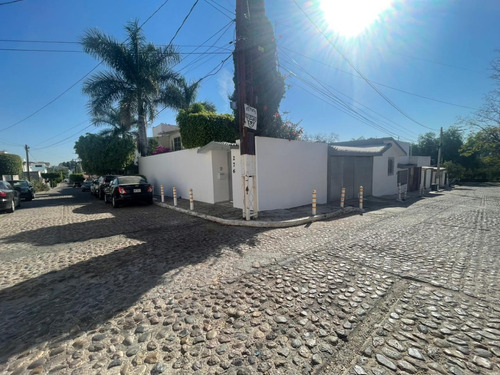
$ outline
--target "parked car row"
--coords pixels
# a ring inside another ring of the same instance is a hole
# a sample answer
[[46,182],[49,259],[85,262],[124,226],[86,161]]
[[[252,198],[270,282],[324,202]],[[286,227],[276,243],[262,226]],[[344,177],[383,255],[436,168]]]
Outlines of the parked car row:
[[143,202],[147,204],[153,204],[153,186],[147,182],[146,178],[138,175],[124,176],[105,175],[96,180],[92,181],[89,187],[90,193],[107,203],[111,203],[114,209],[125,203],[134,202]]
[[21,206],[21,199],[28,201],[32,201],[35,197],[35,190],[29,181],[23,180],[12,180],[10,181],[0,181],[0,212],[5,211],[11,213]]

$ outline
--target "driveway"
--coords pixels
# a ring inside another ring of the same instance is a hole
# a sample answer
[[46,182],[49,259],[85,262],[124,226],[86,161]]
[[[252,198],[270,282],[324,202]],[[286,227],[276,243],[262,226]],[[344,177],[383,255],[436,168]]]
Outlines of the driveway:
[[500,374],[500,298],[499,277],[500,187],[492,184],[479,187],[461,187],[404,208],[379,209],[360,215],[285,229],[226,227],[155,206],[130,206],[116,210],[80,190],[62,187],[25,204],[13,214],[0,215],[0,372],[8,374],[129,374],[310,374],[390,374],[395,373]]

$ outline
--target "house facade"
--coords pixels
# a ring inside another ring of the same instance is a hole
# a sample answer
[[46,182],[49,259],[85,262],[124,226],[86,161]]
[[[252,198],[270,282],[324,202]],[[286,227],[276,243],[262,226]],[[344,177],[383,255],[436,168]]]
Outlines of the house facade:
[[422,180],[422,167],[430,165],[430,157],[410,156],[410,143],[399,141],[392,138],[376,138],[378,139],[358,140],[346,142],[339,142],[331,144],[329,150],[329,201],[333,201],[342,187],[346,187],[346,199],[355,198],[359,190],[359,186],[363,186],[365,195],[381,196],[398,194],[399,184],[404,189],[411,191],[420,189]]
[[[386,138],[328,144],[260,137],[255,137],[256,161],[256,191],[252,198],[257,203],[257,211],[263,211],[288,208],[311,204],[312,192],[316,191],[318,204],[339,202],[342,187],[346,187],[346,199],[358,197],[359,187],[363,185],[365,196],[397,195],[400,183],[403,189],[417,190],[433,178],[427,167],[430,163],[430,157],[413,157],[409,155],[410,144]],[[244,196],[243,192],[242,159],[238,144],[212,142],[203,147],[139,158],[139,170],[155,187],[156,195],[163,184],[166,196],[172,196],[172,187],[176,187],[179,196],[188,197],[189,189],[193,189],[195,200],[210,203],[230,201],[235,208],[243,208]]]
[[179,127],[175,125],[162,123],[152,128],[153,136],[158,142],[159,145],[170,148],[171,151],[178,151],[183,149]]

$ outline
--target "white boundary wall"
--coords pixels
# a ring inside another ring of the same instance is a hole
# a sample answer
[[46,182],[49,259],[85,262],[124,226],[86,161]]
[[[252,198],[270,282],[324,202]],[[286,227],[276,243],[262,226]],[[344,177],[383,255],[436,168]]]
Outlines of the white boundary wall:
[[[328,146],[324,143],[315,143],[299,141],[292,141],[280,139],[263,137],[256,137],[256,162],[258,211],[290,208],[310,204],[312,200],[312,189],[317,190],[317,204],[323,204],[327,202],[327,174]],[[233,189],[233,206],[237,208],[243,208],[243,197],[240,158],[239,150],[232,150],[231,154]]]
[[[395,150],[397,146],[393,146],[386,151],[382,156],[375,156],[373,163],[373,176],[372,195],[376,197],[379,196],[398,194],[397,175],[398,170],[397,166],[401,154]],[[388,161],[389,157],[394,157],[394,166],[392,175],[388,175]]]
[[198,154],[196,149],[184,150],[139,158],[139,173],[145,176],[154,187],[156,196],[160,194],[160,185],[164,186],[165,195],[172,196],[172,188],[175,186],[177,190],[177,195],[185,199],[189,199],[189,189],[193,188],[194,199],[200,201],[208,203],[215,203],[212,164],[212,152]]

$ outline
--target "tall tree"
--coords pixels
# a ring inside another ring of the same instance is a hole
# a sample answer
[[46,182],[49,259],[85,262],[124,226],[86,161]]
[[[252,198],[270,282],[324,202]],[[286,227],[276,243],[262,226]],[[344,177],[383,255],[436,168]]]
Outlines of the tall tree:
[[119,173],[125,169],[128,165],[132,164],[135,156],[134,150],[136,146],[130,136],[122,138],[110,136],[106,136],[99,134],[90,134],[88,133],[84,136],[80,136],[75,143],[74,148],[80,159],[83,169],[87,172],[93,174]]
[[178,75],[171,68],[173,63],[179,61],[179,55],[171,46],[163,47],[158,47],[146,41],[136,19],[125,26],[128,37],[125,43],[120,43],[112,37],[102,33],[95,29],[87,30],[82,40],[83,50],[89,54],[99,59],[108,66],[110,70],[97,73],[84,82],[83,91],[91,97],[89,104],[90,111],[93,117],[102,116],[112,105],[119,105],[122,117],[130,119],[136,116],[138,132],[138,150],[142,156],[147,155],[148,144],[146,131],[147,123],[153,120],[157,113],[157,105],[162,104],[174,107],[175,103],[168,102],[164,93],[178,79]]
[[467,140],[461,149],[462,155],[472,158],[475,162],[473,169],[470,174],[474,178],[500,179],[500,55],[490,63],[492,72],[491,77],[495,83],[495,88],[487,94],[481,107],[469,117],[460,120],[459,124],[469,125],[472,131]]
[[103,125],[107,125],[111,127],[100,132],[103,135],[117,136],[122,138],[131,136],[136,140],[139,134],[135,131],[131,131],[131,127],[137,125],[137,121],[132,121],[128,118],[124,118],[125,114],[120,111],[120,109],[112,107],[109,107],[103,111],[100,115],[95,116],[92,120],[94,125],[98,126]]
[[187,82],[183,77],[179,77],[176,81],[172,82],[168,87],[162,94],[161,101],[169,103],[177,109],[188,109],[191,105],[195,103],[198,92],[201,84],[201,80],[196,81],[189,84]]
[[[256,135],[280,138],[299,139],[302,133],[300,127],[290,121],[283,120],[279,112],[279,105],[285,93],[285,84],[284,79],[277,67],[277,48],[272,25],[265,13],[264,0],[248,0],[248,24],[246,30],[246,47],[245,51],[247,64],[247,69],[251,69],[251,79],[247,84],[252,85],[255,98],[255,106],[257,110],[257,126]],[[237,94],[236,89],[230,99],[236,102]],[[234,112],[236,121],[238,121],[238,113],[237,108]],[[237,81],[235,68],[235,75],[233,79],[236,88]],[[236,69],[236,53],[233,58]]]

